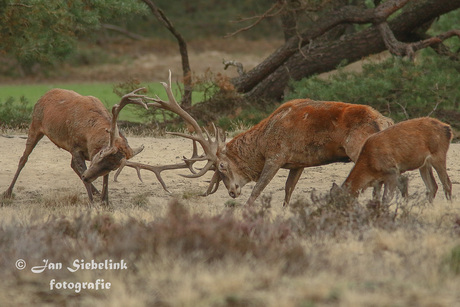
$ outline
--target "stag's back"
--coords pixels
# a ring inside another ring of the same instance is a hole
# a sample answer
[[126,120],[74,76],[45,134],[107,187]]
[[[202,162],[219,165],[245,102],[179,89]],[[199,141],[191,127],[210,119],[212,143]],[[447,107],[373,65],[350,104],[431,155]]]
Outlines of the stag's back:
[[397,167],[400,171],[404,171],[416,169],[420,167],[424,164],[427,157],[430,157],[434,159],[445,160],[447,153],[453,134],[450,126],[436,119],[427,117],[422,117],[401,122],[385,130],[370,137],[363,146],[362,153],[360,160],[366,161],[366,165],[371,165],[377,169],[388,169],[392,167]]
[[371,135],[388,127],[393,124],[392,120],[385,117],[374,109],[368,106],[351,104],[339,102],[315,101],[308,99],[298,99],[284,103],[267,118],[240,137],[243,140],[238,140],[238,136],[232,141],[237,142],[245,140],[245,144],[255,142],[262,155],[266,157],[275,155],[286,156],[286,163],[290,167],[320,165],[331,162],[343,161],[349,158],[353,161],[357,159],[360,150],[366,139]]
[[83,152],[86,158],[88,159],[96,152],[108,143],[108,136],[107,129],[110,129],[111,116],[101,102],[97,98],[90,96],[83,96],[73,91],[61,89],[52,89],[42,96],[37,102],[34,108],[31,129],[35,131],[39,131],[44,134],[54,143],[59,147],[71,152],[75,151],[79,151]]

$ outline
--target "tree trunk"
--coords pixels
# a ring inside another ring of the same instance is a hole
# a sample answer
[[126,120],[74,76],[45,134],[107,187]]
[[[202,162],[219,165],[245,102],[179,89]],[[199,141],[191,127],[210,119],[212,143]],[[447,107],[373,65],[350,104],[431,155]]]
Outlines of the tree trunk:
[[[375,25],[367,29],[345,36],[341,39],[316,46],[312,45],[304,45],[299,52],[298,45],[295,38],[290,39],[286,44],[248,73],[232,80],[239,92],[246,93],[245,97],[249,99],[280,99],[290,80],[299,80],[305,77],[335,69],[344,59],[350,62],[358,60],[366,56],[386,50],[385,44],[381,34]],[[389,25],[398,40],[403,41],[408,40],[416,29],[439,16],[460,7],[460,0],[426,0],[407,5],[399,16],[389,21]],[[342,15],[338,14],[323,23],[319,23],[319,27],[311,30],[304,37],[307,41],[319,33],[323,34],[325,28],[330,29],[346,20],[359,23],[365,23],[375,18],[374,13],[368,10],[356,11],[354,17],[352,13],[354,9],[350,7],[345,7],[339,10]]]
[[188,109],[191,108],[192,102],[191,100],[192,96],[192,88],[191,71],[186,41],[183,37],[175,28],[171,22],[160,8],[158,8],[154,2],[150,0],[141,0],[148,6],[154,15],[173,35],[176,39],[178,43],[179,47],[179,51],[181,56],[183,73],[184,93],[181,104],[184,108]]
[[291,0],[287,2],[288,6],[282,14],[280,18],[281,20],[282,28],[284,36],[286,42],[290,39],[296,35],[297,27],[297,15],[295,11],[291,6],[293,5],[293,1]]

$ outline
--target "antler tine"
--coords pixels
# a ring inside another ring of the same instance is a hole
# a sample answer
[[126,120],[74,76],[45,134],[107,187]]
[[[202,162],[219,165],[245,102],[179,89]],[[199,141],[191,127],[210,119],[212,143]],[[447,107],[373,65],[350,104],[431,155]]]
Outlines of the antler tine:
[[[114,182],[118,182],[117,177],[118,179],[118,176],[126,165],[128,164],[126,159],[123,159],[121,164],[114,176]],[[140,168],[133,167],[136,169],[138,177],[141,182],[143,182],[140,172]],[[132,163],[134,162],[129,162]]]
[[143,183],[140,173],[140,169],[144,169],[149,170],[155,173],[156,177],[166,192],[171,193],[167,188],[167,187],[164,181],[161,176],[161,172],[164,170],[172,169],[187,168],[189,167],[185,163],[172,165],[156,166],[149,165],[141,163],[129,161],[126,161],[126,163],[120,167],[115,175],[114,180],[117,181],[117,178],[122,169],[122,167],[126,166],[131,167],[136,169],[139,178]]
[[214,193],[218,190],[219,184],[221,180],[221,178],[218,172],[216,171],[215,171],[213,176],[208,187],[208,188],[205,193],[202,194],[202,196],[207,196]]
[[131,167],[136,169],[137,174],[140,181],[143,182],[140,171],[141,169],[145,169],[154,172],[158,180],[162,186],[164,190],[170,193],[164,181],[161,176],[161,172],[165,170],[188,168],[192,173],[196,174],[196,172],[193,168],[193,164],[201,158],[198,155],[196,142],[193,140],[193,150],[192,157],[188,158],[184,157],[183,163],[166,165],[162,166],[154,166],[141,163],[124,160],[119,168],[115,174],[114,181],[117,182],[117,178],[120,173],[125,166]]
[[200,143],[205,153],[205,158],[202,160],[216,161],[217,159],[216,154],[217,150],[217,146],[213,144],[209,137],[208,132],[208,139],[206,139],[201,128],[194,118],[181,107],[177,102],[173,94],[171,87],[171,71],[169,71],[168,83],[164,82],[161,83],[164,87],[168,97],[168,101],[164,101],[157,96],[156,98],[145,98],[154,102],[152,103],[147,103],[147,106],[151,106],[160,108],[168,110],[178,115],[187,122],[194,128],[196,135],[192,135],[181,133],[173,132],[169,134],[171,134],[191,139]]
[[196,172],[190,175],[186,175],[182,174],[180,175],[187,178],[197,178],[203,176],[207,171],[211,169],[215,162],[211,160],[209,160],[205,166],[197,173]]
[[122,97],[119,104],[115,104],[112,108],[112,121],[110,135],[109,146],[112,147],[116,138],[117,138],[119,133],[118,128],[117,122],[118,116],[121,110],[128,104],[136,104],[142,106],[146,109],[148,109],[148,105],[142,101],[147,97],[144,95],[135,94],[141,90],[145,90],[145,87],[135,89],[135,90],[127,94]]
[[195,174],[196,172],[193,167],[193,164],[197,161],[201,161],[196,159],[200,158],[202,157],[198,156],[197,149],[196,141],[193,140],[193,148],[192,157],[189,159],[187,159],[184,155],[183,158],[184,162],[188,165],[190,171]]

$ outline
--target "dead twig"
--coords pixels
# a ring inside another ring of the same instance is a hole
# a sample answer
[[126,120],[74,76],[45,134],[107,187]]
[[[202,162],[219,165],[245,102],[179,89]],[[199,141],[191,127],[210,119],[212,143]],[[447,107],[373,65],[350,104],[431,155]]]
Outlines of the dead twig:
[[[225,38],[231,37],[236,35],[242,32],[249,30],[254,27],[258,24],[263,20],[267,18],[273,17],[279,15],[283,10],[285,5],[281,5],[281,8],[279,2],[276,2],[276,3],[260,16],[254,16],[246,18],[243,18],[235,22],[244,22],[249,20],[256,19],[256,21],[249,25],[249,26],[241,28],[234,32],[226,35]],[[278,11],[277,10],[275,13],[271,13],[277,8],[280,7]]]

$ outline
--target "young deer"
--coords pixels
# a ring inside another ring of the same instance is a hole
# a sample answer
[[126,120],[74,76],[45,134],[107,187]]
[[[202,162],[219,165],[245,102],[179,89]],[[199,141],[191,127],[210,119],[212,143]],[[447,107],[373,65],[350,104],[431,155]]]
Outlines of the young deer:
[[433,118],[424,117],[401,122],[369,137],[365,143],[357,160],[349,175],[341,187],[355,197],[369,186],[384,183],[385,187],[383,198],[383,203],[388,203],[393,198],[395,189],[398,185],[398,176],[407,171],[418,169],[427,189],[427,197],[431,202],[434,198],[438,188],[431,169],[434,167],[442,183],[446,198],[450,201],[452,185],[446,170],[446,156],[453,135],[450,126]]
[[[32,151],[41,138],[45,135],[57,146],[69,152],[72,156],[71,167],[83,181],[87,191],[89,199],[93,201],[93,194],[99,193],[90,182],[103,175],[102,201],[108,204],[108,173],[116,169],[123,163],[143,150],[143,146],[132,150],[123,134],[119,133],[117,122],[118,114],[126,104],[136,104],[148,108],[142,100],[144,96],[135,94],[142,89],[138,89],[122,97],[120,104],[113,107],[111,116],[99,99],[91,96],[83,96],[73,91],[61,89],[52,89],[42,96],[35,105],[29,130],[24,153],[20,159],[17,171],[8,189],[4,192],[3,197],[10,198],[15,184]],[[91,160],[90,168],[86,167],[85,160]]]
[[205,167],[194,174],[186,176],[193,178],[201,176],[211,169],[215,171],[205,195],[213,194],[217,189],[220,181],[223,181],[231,197],[235,198],[239,196],[244,185],[251,181],[257,182],[246,204],[251,205],[279,170],[283,168],[290,170],[286,183],[284,205],[288,205],[293,191],[305,167],[315,166],[338,162],[356,161],[362,145],[367,137],[390,126],[393,122],[369,106],[348,104],[340,102],[328,102],[299,99],[284,103],[267,118],[247,131],[240,134],[226,144],[220,137],[220,133],[214,128],[216,137],[213,141],[207,131],[203,131],[192,117],[178,105],[171,90],[171,72],[168,83],[162,83],[168,95],[168,102],[157,98],[149,98],[155,102],[147,105],[173,111],[194,127],[195,135],[177,133],[173,134],[189,138],[200,144],[206,153],[202,156],[184,160],[191,164],[197,161],[208,161]]

